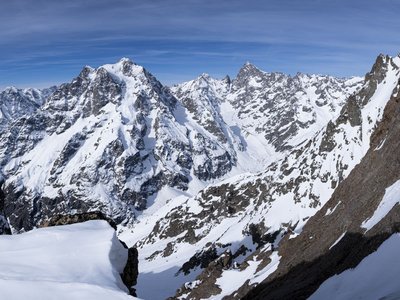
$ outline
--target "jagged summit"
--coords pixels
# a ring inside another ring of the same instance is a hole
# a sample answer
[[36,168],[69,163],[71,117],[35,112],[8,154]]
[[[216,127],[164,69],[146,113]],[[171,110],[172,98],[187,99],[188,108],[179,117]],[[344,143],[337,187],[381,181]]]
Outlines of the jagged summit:
[[105,69],[109,72],[115,75],[133,77],[141,75],[147,72],[143,67],[136,64],[130,59],[128,58],[121,58],[117,63],[113,64],[107,64],[100,67]]
[[207,73],[203,73],[197,77],[200,79],[201,78],[205,79],[209,79],[212,77]]
[[17,87],[13,86],[8,86],[4,88],[1,92],[5,92],[6,91],[12,93],[16,93],[18,91]]
[[221,80],[224,82],[229,85],[231,84],[231,79],[229,75],[227,75]]
[[243,64],[242,68],[252,69],[256,69],[260,70],[259,68],[254,65],[254,64],[249,61],[247,61]]
[[239,81],[243,78],[249,77],[252,76],[262,76],[263,73],[267,73],[257,67],[253,64],[249,62],[246,62],[239,70],[237,76],[236,75],[236,80]]
[[146,79],[150,81],[154,81],[155,80],[154,76],[147,71],[143,66],[138,65],[128,58],[122,57],[118,62],[111,64],[107,64],[94,68],[89,66],[85,66],[80,73],[78,77],[86,80],[90,80],[95,79],[96,76],[104,76],[106,72],[116,80],[121,81],[126,80],[127,77],[136,78],[140,81]]
[[136,65],[132,59],[126,57],[122,57],[118,62],[118,63],[125,64],[125,63],[130,64],[134,64]]

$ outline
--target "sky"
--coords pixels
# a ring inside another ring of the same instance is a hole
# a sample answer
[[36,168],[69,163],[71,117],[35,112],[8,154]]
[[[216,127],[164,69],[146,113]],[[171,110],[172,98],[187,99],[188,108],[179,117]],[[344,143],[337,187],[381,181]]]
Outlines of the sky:
[[44,87],[71,81],[86,64],[95,67],[127,57],[146,68],[163,83],[169,85],[192,79],[204,72],[218,78],[227,75],[234,77],[245,62],[249,61],[264,71],[278,71],[291,74],[299,72],[325,74],[343,77],[357,75],[362,76],[369,71],[377,55],[382,53],[396,56],[400,51],[400,0],[272,0],[146,0],[18,0],[6,1],[1,0],[0,19],[0,89],[11,85],[19,87]]

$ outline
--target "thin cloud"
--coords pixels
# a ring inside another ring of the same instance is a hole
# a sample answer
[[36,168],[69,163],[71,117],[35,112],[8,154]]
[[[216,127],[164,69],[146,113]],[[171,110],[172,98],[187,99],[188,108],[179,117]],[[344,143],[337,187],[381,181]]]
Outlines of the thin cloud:
[[[2,62],[0,66],[0,85],[9,85],[23,80],[27,83],[30,76],[45,81],[56,73],[57,80],[67,80],[80,69],[79,65],[108,63],[123,56],[129,56],[146,66],[164,81],[171,81],[167,76],[180,78],[180,74],[172,75],[167,68],[181,66],[175,71],[195,75],[202,72],[222,74],[223,70],[234,75],[235,69],[247,60],[253,61],[262,67],[293,73],[299,68],[318,73],[332,73],[344,76],[362,74],[369,69],[369,64],[378,53],[398,54],[400,23],[397,16],[400,6],[399,2],[391,0],[374,1],[370,0],[334,0],[330,1],[312,0],[297,1],[281,0],[249,0],[245,2],[237,0],[228,1],[194,0],[183,1],[173,0],[138,1],[124,0],[74,0],[48,1],[15,0],[2,3],[0,14],[0,48],[2,55]],[[342,66],[337,62],[352,63],[352,68]],[[55,68],[66,68],[67,72],[61,73]]]

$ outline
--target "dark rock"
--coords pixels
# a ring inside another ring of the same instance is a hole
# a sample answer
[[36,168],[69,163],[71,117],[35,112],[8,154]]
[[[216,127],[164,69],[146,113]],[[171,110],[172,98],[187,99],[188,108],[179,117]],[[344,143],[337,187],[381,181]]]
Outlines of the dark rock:
[[268,243],[273,244],[281,231],[279,230],[272,233],[268,233],[266,234],[264,233],[268,230],[262,225],[264,224],[250,224],[249,227],[249,234],[251,235],[253,243],[257,244],[257,248],[261,247],[266,244]]
[[5,196],[3,191],[2,188],[3,183],[0,183],[0,235],[6,234],[7,235],[11,234],[11,230],[4,212],[4,202]]
[[212,247],[208,249],[199,253],[197,253],[192,257],[191,257],[189,261],[183,264],[183,266],[179,269],[178,273],[182,272],[186,275],[188,275],[191,271],[197,267],[205,268],[213,261],[218,258],[217,251],[215,247]]
[[137,249],[133,247],[129,248],[127,247],[125,243],[121,241],[124,247],[128,249],[128,259],[126,265],[122,274],[121,275],[124,284],[128,287],[129,291],[132,296],[136,297],[136,289],[133,287],[137,284],[138,272],[138,267],[139,263],[138,258],[138,253]]
[[64,225],[79,223],[84,222],[91,220],[103,220],[107,221],[114,230],[118,230],[116,224],[113,220],[106,216],[101,212],[100,211],[96,211],[94,212],[90,212],[77,214],[67,215],[58,215],[53,217],[47,221],[43,222],[40,226],[40,227],[44,227]]

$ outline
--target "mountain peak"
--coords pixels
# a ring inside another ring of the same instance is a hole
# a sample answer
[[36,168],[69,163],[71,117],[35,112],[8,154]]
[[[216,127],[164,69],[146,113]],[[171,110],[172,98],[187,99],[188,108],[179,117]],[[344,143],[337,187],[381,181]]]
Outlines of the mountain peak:
[[16,93],[20,90],[16,87],[14,86],[7,86],[3,91],[3,92],[10,93]]
[[212,77],[208,74],[206,73],[202,73],[201,75],[197,77],[196,82],[201,84],[203,83],[207,85],[208,84],[209,84],[212,79]]
[[129,77],[133,77],[146,72],[145,68],[135,63],[130,59],[125,57],[122,57],[117,63],[113,64],[107,64],[102,66],[102,68],[106,69],[107,71],[108,72],[119,77],[124,76]]
[[261,70],[249,61],[245,61],[247,62],[242,66],[242,70],[243,68],[246,69],[254,69],[260,71],[261,71]]
[[227,75],[221,80],[224,82],[229,85],[231,84],[231,79],[229,75]]
[[90,77],[88,76],[95,72],[95,69],[87,65],[81,70],[81,71],[78,77],[82,78],[82,79]]
[[202,73],[199,77],[200,78],[208,79],[212,77],[210,75],[206,73]]
[[118,63],[123,64],[134,64],[134,63],[131,59],[126,57],[122,57],[119,61]]
[[248,61],[241,67],[241,68],[238,73],[237,78],[241,77],[245,77],[257,75],[261,73],[266,73],[264,72],[258,68],[253,64]]

